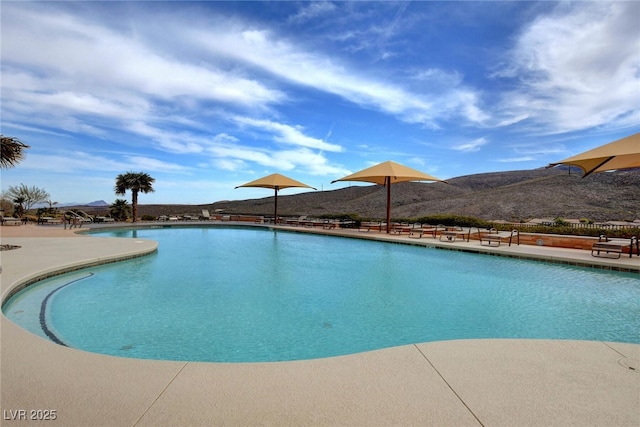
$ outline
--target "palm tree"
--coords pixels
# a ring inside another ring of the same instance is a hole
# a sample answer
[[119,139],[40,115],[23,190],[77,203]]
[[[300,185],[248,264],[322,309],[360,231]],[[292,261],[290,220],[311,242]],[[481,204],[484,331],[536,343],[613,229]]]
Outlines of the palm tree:
[[1,156],[0,161],[0,168],[7,168],[12,167],[23,158],[23,149],[30,148],[29,146],[21,142],[18,138],[12,137],[7,137],[3,135],[0,135],[0,152]]
[[153,192],[152,184],[156,180],[149,175],[149,174],[141,172],[137,173],[135,172],[126,172],[128,173],[118,175],[116,178],[116,184],[114,190],[116,195],[125,195],[126,190],[130,190],[132,194],[133,223],[137,221],[137,212],[138,194],[139,192],[146,193]]
[[21,195],[17,195],[13,200],[14,204],[15,202],[14,208],[14,212],[18,217],[22,217],[25,213],[25,209],[24,205],[27,201],[25,197]]
[[127,201],[123,199],[116,199],[114,203],[110,207],[110,214],[115,220],[120,221],[126,221],[127,218],[130,211],[130,207]]

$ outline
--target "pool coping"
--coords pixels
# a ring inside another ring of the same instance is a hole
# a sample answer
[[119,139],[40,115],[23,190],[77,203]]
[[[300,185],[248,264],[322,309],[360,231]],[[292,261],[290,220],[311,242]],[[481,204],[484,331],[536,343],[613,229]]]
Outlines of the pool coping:
[[[100,355],[62,347],[22,330],[2,315],[0,407],[3,411],[3,425],[42,425],[40,420],[11,420],[20,416],[21,411],[56,411],[57,421],[62,425],[281,425],[515,425],[640,425],[640,345],[586,341],[524,340],[468,340],[415,344],[353,355],[305,361],[244,364],[148,361]],[[2,238],[3,243],[20,243],[21,250],[2,252],[2,299],[16,282],[41,274],[44,269],[58,269],[85,261],[118,257],[140,250],[143,243],[107,238],[84,236],[78,239],[58,238]]]

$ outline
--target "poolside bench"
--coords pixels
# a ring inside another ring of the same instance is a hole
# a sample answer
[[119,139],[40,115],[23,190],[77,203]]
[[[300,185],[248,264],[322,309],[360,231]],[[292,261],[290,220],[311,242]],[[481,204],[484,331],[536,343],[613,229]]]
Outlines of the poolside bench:
[[[591,251],[591,255],[601,257],[620,258],[623,251],[623,245],[614,243],[606,242],[598,242],[593,244]],[[602,251],[605,255],[600,255]],[[614,254],[610,257],[609,254]]]
[[517,229],[513,229],[511,232],[499,231],[493,228],[492,228],[485,232],[478,230],[478,234],[481,245],[491,246],[496,245],[496,247],[499,247],[504,239],[508,239],[509,246],[512,245],[514,234],[517,238],[516,242],[518,246],[520,244],[519,237],[519,232]]
[[[624,253],[624,248],[627,247],[630,259],[634,255],[634,248],[637,256],[640,256],[640,242],[637,236],[632,236],[629,238],[610,238],[605,234],[599,236],[597,244],[602,244],[611,248],[611,253],[615,253],[614,250],[619,246],[621,249],[621,253]],[[592,247],[592,256],[599,256],[600,252],[602,249],[594,251]],[[606,256],[607,252],[604,251]],[[596,243],[595,245],[597,250]]]

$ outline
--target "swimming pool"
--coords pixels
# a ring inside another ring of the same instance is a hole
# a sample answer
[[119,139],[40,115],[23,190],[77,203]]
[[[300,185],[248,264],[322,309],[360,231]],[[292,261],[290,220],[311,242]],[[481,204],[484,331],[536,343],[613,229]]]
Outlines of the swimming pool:
[[115,264],[89,268],[42,281],[13,296],[2,309],[8,318],[34,333],[82,350],[119,356],[152,359],[231,362],[279,361],[335,356],[418,342],[475,338],[539,338],[601,340],[640,343],[640,281],[637,275],[413,246],[258,228],[231,228],[215,227],[124,230],[105,232],[100,235],[151,239],[160,242],[157,254]]

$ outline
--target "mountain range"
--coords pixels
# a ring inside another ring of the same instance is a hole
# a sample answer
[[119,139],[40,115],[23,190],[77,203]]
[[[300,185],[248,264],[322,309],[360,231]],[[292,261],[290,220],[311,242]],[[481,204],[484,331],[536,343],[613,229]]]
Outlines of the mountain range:
[[[476,174],[449,179],[446,183],[421,183],[415,182],[395,184],[391,187],[392,199],[391,217],[408,219],[437,214],[448,214],[469,216],[490,220],[518,221],[533,218],[584,218],[596,221],[640,219],[640,169],[607,173],[593,174],[583,178],[577,169],[560,168],[526,170]],[[364,218],[384,218],[386,210],[386,188],[376,185],[360,185],[328,191],[315,191],[286,196],[286,189],[278,193],[278,212],[280,216],[356,214]],[[148,215],[197,213],[206,208],[212,213],[217,210],[229,214],[246,214],[273,215],[274,205],[273,190],[265,189],[265,193],[270,195],[264,198],[230,201],[219,201],[203,205],[140,205],[140,215]]]
[[[87,203],[71,202],[62,203],[58,203],[54,206],[58,208],[69,207],[107,207],[110,205],[103,200],[100,200]],[[41,208],[45,208],[49,207],[49,203],[38,203],[33,206],[34,209]]]

